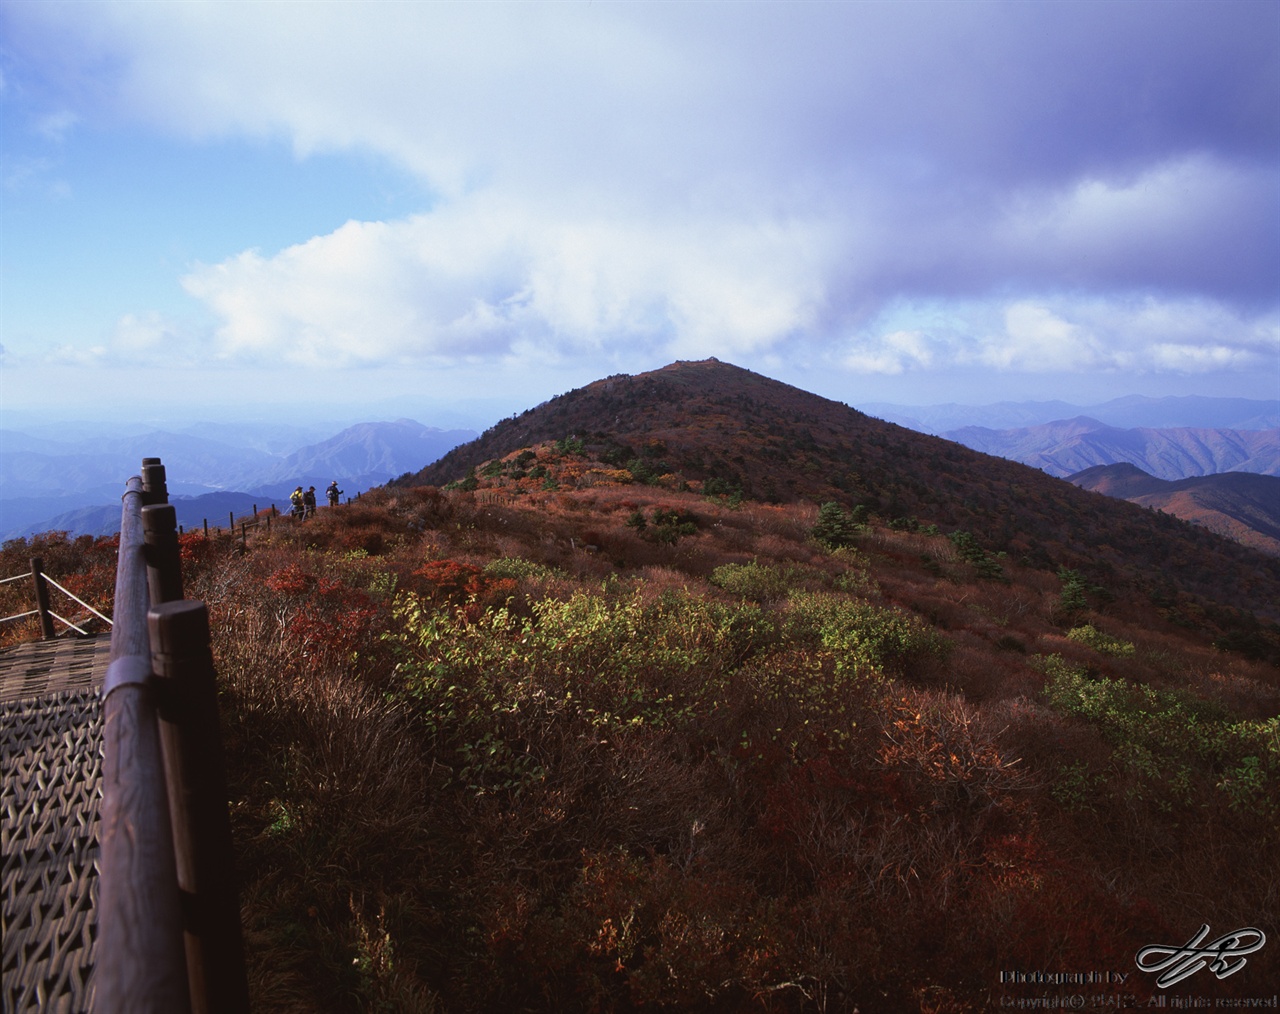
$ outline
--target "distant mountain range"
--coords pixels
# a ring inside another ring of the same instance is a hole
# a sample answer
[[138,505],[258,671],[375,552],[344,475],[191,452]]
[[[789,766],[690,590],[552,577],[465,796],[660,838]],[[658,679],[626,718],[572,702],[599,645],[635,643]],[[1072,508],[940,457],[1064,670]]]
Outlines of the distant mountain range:
[[[113,531],[118,521],[118,501],[124,478],[137,472],[142,456],[159,455],[166,463],[171,496],[188,498],[180,512],[179,523],[190,525],[247,512],[253,505],[282,504],[296,484],[324,487],[335,478],[349,496],[425,466],[476,436],[472,430],[440,430],[404,418],[394,422],[360,423],[319,441],[314,426],[211,423],[176,432],[135,429],[99,436],[87,424],[75,429],[0,430],[0,537],[11,538],[51,529],[94,534]],[[907,406],[876,404],[861,406],[866,415],[951,440],[974,450],[1028,464],[1059,478],[1101,466],[1126,463],[1157,479],[1172,481],[1230,471],[1280,476],[1280,402],[1232,398],[1129,398],[1086,407],[1058,401],[980,405]]]
[[1153,476],[1130,464],[1122,463],[1092,467],[1069,477],[1069,481],[1080,487],[1171,514],[1274,556],[1280,556],[1280,476],[1232,472],[1168,481]]
[[1280,402],[1232,398],[1187,397],[1154,399],[1130,397],[1083,409],[1064,402],[1006,403],[984,406],[945,405],[929,407],[869,406],[870,413],[923,432],[934,433],[978,451],[1020,462],[1093,490],[1161,510],[1273,555],[1280,554]]
[[995,430],[974,425],[942,434],[975,450],[1022,462],[1062,478],[1098,466],[1125,463],[1163,480],[1174,480],[1231,471],[1248,472],[1274,476],[1280,475],[1280,429],[1176,428],[1160,429],[1146,428],[1120,429],[1086,416],[1015,429]]
[[227,427],[201,428],[226,439],[212,439],[198,434],[154,431],[129,436],[59,440],[12,430],[0,431],[0,531],[6,539],[48,530],[65,530],[80,534],[102,534],[117,530],[119,522],[119,499],[126,477],[137,474],[143,456],[159,456],[164,461],[171,496],[190,498],[185,506],[200,502],[200,516],[184,522],[191,525],[206,517],[225,520],[228,512],[245,513],[256,501],[260,506],[287,501],[288,493],[299,484],[322,489],[335,478],[349,496],[421,467],[476,435],[472,430],[441,430],[403,419],[354,425],[325,440],[278,454],[260,448],[271,444]]
[[1160,429],[1181,428],[1253,430],[1280,428],[1280,400],[1265,400],[1193,396],[1156,398],[1129,396],[1090,406],[1083,406],[1061,401],[1031,402],[1005,402],[976,406],[951,403],[931,406],[913,406],[883,403],[862,404],[858,407],[868,414],[921,432],[943,435],[969,427],[1003,430],[1020,429],[1084,416],[1111,427]]

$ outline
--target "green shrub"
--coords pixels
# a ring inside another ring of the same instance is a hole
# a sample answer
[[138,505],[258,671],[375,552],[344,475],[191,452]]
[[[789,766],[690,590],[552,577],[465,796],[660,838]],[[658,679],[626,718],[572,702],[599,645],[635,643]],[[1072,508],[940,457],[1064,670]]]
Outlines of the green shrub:
[[727,498],[732,502],[740,503],[743,495],[740,485],[719,477],[711,476],[704,480],[702,490],[705,496],[712,498]]
[[1280,786],[1280,719],[1231,721],[1225,710],[1181,692],[1157,690],[1144,684],[1115,679],[1092,679],[1084,667],[1066,662],[1058,655],[1038,659],[1038,666],[1047,676],[1044,693],[1055,709],[1087,719],[1115,746],[1114,763],[1156,792],[1157,801],[1190,802],[1190,782],[1195,773],[1205,776],[1226,769],[1229,774],[1215,785],[1237,807],[1246,799],[1267,812],[1276,808]]
[[[756,605],[714,603],[683,591],[665,593],[656,601],[647,601],[640,586],[628,594],[577,592],[564,601],[548,598],[532,603],[532,616],[518,620],[504,608],[487,610],[472,620],[464,609],[453,612],[433,609],[412,595],[399,598],[394,611],[401,629],[394,637],[403,658],[396,671],[407,698],[415,703],[428,734],[455,767],[475,772],[482,757],[507,758],[523,756],[540,734],[540,714],[563,709],[594,726],[620,727],[682,723],[706,707],[720,681],[757,650],[776,639],[775,625]],[[503,760],[501,787],[508,788],[510,766]]]
[[448,483],[443,487],[446,491],[474,491],[478,486],[478,481],[475,474],[475,469],[471,468],[466,477],[460,480],[455,480]]
[[792,569],[760,564],[754,561],[748,564],[728,564],[715,568],[709,578],[711,583],[733,594],[758,601],[771,601],[784,598],[787,594],[793,575]]
[[534,561],[517,557],[495,559],[482,568],[485,574],[496,579],[510,578],[516,580],[526,578],[541,580],[549,579],[560,575],[556,569]]
[[1059,569],[1058,576],[1062,583],[1059,601],[1059,608],[1068,615],[1076,615],[1085,611],[1089,607],[1086,595],[1088,587],[1081,575],[1077,572],[1064,567]]
[[681,537],[697,534],[698,522],[696,516],[683,509],[659,509],[654,510],[651,518],[654,528],[652,537],[661,544],[675,545]]
[[1060,766],[1051,786],[1050,791],[1053,798],[1068,810],[1074,812],[1094,810],[1094,804],[1105,781],[1105,776],[1092,774],[1086,762],[1076,762],[1071,764]]
[[889,675],[902,675],[921,665],[946,659],[951,643],[920,620],[902,611],[838,595],[819,593],[796,593],[791,596],[786,621],[788,638],[799,644],[812,644],[834,653],[837,671],[864,673],[869,669]]
[[626,463],[625,468],[631,475],[635,482],[647,485],[656,485],[660,475],[649,463],[640,458],[633,458]]
[[1132,643],[1104,634],[1091,625],[1071,629],[1066,636],[1070,639],[1082,643],[1100,653],[1116,657],[1132,657],[1135,653],[1135,647]]

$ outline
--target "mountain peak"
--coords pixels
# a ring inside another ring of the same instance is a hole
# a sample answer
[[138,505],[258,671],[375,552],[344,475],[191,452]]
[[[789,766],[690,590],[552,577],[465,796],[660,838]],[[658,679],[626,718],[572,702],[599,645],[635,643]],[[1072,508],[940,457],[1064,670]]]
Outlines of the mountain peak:
[[[1106,513],[1107,545],[1116,548],[1106,567],[1136,575],[1150,570],[1149,547],[1157,537],[1176,538],[1180,521],[1117,501],[1101,507],[1095,495],[1034,468],[870,417],[845,405],[721,361],[680,361],[647,373],[606,377],[502,421],[419,472],[394,481],[396,486],[444,486],[456,481],[501,497],[546,495],[547,491],[630,485],[640,497],[646,484],[721,495],[734,491],[744,499],[769,503],[834,501],[849,509],[858,505],[896,527],[935,525],[943,531],[966,530],[993,551],[1005,551],[1036,566],[1066,567],[1088,573],[1100,565],[1091,514]],[[1226,543],[1221,552],[1248,552]]]
[[645,454],[654,457],[653,465],[691,480],[718,479],[752,496],[767,500],[830,499],[844,488],[842,460],[853,460],[857,430],[869,426],[882,433],[907,432],[887,423],[875,422],[849,407],[715,358],[697,361],[679,361],[646,373],[612,375],[555,397],[517,417],[501,421],[476,440],[456,448],[439,461],[404,481],[408,484],[442,485],[465,477],[468,471],[528,446],[578,437],[604,462],[621,463]]

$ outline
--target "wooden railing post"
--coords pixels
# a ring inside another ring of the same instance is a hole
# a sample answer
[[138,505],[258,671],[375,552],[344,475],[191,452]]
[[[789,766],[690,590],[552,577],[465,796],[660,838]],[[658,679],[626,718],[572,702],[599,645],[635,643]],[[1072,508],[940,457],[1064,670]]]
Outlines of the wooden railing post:
[[226,783],[207,608],[203,602],[174,601],[154,606],[148,614],[152,666],[161,701],[160,734],[167,778],[178,881],[184,896],[184,926],[193,1014],[248,1011],[248,993],[234,869]]
[[143,505],[168,504],[166,472],[160,458],[143,458],[142,465]]
[[55,639],[55,632],[50,611],[50,605],[48,587],[43,576],[43,560],[39,556],[30,559],[31,572],[34,584],[34,590],[41,628],[42,637],[45,641]]
[[144,493],[141,478],[133,477],[124,496],[110,659],[103,690],[103,797],[101,802],[97,957],[95,965],[95,1011],[111,1014],[122,1011],[158,1014],[189,1011],[189,992],[182,938],[182,921],[154,694],[150,681],[150,649],[146,618],[148,596],[140,509]]
[[180,600],[184,597],[181,570],[180,545],[178,540],[175,507],[167,503],[142,506],[141,512],[143,524],[150,604],[154,605],[164,602]]

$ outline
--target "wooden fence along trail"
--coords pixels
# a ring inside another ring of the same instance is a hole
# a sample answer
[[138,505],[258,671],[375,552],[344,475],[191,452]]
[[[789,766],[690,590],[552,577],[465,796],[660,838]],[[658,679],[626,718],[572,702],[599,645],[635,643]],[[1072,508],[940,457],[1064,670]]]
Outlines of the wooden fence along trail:
[[[100,695],[91,688],[62,690],[3,704],[3,785],[3,1010],[10,1011],[240,1012],[249,1009],[206,607],[183,598],[176,528],[159,459],[147,459],[124,493],[112,636]],[[101,671],[103,638],[97,638],[79,677],[94,685]],[[0,686],[7,695],[19,680],[5,675],[4,661],[22,659],[17,649],[0,659]],[[21,678],[21,693],[37,686],[29,675]],[[77,642],[40,642],[60,648]]]
[[[279,519],[283,517],[288,521],[295,520],[290,513],[283,514],[273,501],[264,510],[260,511],[257,504],[253,504],[250,512],[238,516],[233,512],[228,512],[228,526],[226,530],[232,537],[238,536],[247,543],[247,530],[265,526],[266,533],[270,534],[273,523],[280,523]],[[208,538],[211,530],[208,518],[203,518],[203,535]],[[224,530],[218,525],[214,525],[212,531],[217,535]],[[354,496],[354,500],[359,500],[361,495],[358,491]],[[178,533],[183,534],[182,526],[177,526]],[[353,497],[347,497],[346,503],[351,503]]]

